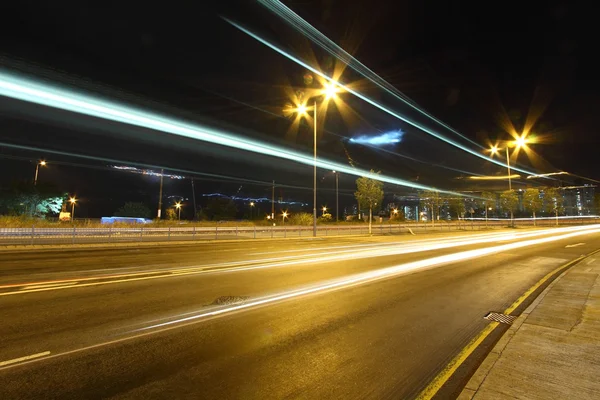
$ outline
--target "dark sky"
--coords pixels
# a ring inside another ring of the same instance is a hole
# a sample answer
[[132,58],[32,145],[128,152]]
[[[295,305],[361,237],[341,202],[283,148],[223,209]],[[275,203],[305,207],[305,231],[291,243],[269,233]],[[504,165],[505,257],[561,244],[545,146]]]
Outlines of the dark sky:
[[[546,172],[559,169],[597,179],[595,154],[599,140],[595,128],[599,103],[593,12],[576,2],[505,2],[496,5],[470,2],[302,0],[284,3],[425,109],[471,139],[487,147],[486,140],[508,139],[506,120],[520,133],[528,120],[536,122],[531,130],[546,142],[532,145],[539,157],[518,156],[520,164]],[[254,2],[222,2],[217,6],[197,5],[97,5],[15,2],[2,13],[8,16],[0,28],[0,61],[10,70],[24,72],[124,102],[309,153],[310,129],[302,124],[297,132],[288,132],[291,120],[279,117],[288,99],[286,88],[302,89],[306,70],[261,45],[219,18],[224,15],[299,55],[313,57],[325,68],[327,56]],[[280,189],[282,196],[309,197],[311,168],[221,147],[7,100],[0,98],[0,138],[2,142],[191,171],[235,177],[234,181],[208,180],[201,186],[204,192],[221,191],[233,194],[243,185],[242,194],[262,195],[269,188],[248,181],[285,182],[289,187]],[[355,113],[353,119],[344,118],[334,109],[329,114],[319,143],[321,155],[344,163],[351,157],[358,167],[380,169],[386,174],[447,188],[460,186],[455,179],[463,171],[481,174],[498,174],[502,169],[456,149],[344,93],[342,98]],[[62,166],[63,175],[52,178],[71,191],[87,192],[90,198],[110,189],[118,193],[129,191],[151,199],[146,182],[96,169]],[[353,145],[343,138],[397,129],[406,132],[401,144],[379,150]],[[412,116],[410,108],[363,81],[354,71],[346,70],[341,81],[358,84],[368,95],[399,112]],[[34,159],[41,157],[85,165],[101,166],[107,164],[53,154],[1,148],[2,154]],[[16,172],[2,177],[4,185],[14,177],[25,179],[27,162],[4,158],[2,167]],[[331,177],[321,170],[322,196],[331,201]],[[351,199],[354,178],[343,176],[341,184],[345,198]],[[446,135],[462,143],[466,142],[446,130]],[[185,195],[187,184],[176,190]]]

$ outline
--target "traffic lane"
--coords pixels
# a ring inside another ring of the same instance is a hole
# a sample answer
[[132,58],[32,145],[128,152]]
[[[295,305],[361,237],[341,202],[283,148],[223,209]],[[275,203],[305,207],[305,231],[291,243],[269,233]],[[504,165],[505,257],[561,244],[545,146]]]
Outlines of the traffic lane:
[[[52,291],[28,293],[22,292],[6,297],[0,297],[3,307],[3,313],[8,324],[0,325],[0,334],[6,344],[0,352],[0,359],[10,359],[18,357],[23,353],[35,353],[39,343],[44,343],[57,351],[64,351],[107,340],[145,325],[150,321],[166,321],[175,316],[197,313],[210,307],[221,296],[237,296],[255,298],[330,280],[336,278],[356,274],[431,257],[455,253],[455,248],[374,258],[352,259],[352,255],[343,261],[326,263],[316,261],[288,266],[249,270],[236,270],[226,273],[218,271],[180,276],[170,276],[159,279],[143,280],[80,288],[69,286]],[[461,250],[481,248],[482,245],[461,246]]]
[[[180,267],[210,265],[217,266],[232,263],[244,263],[252,259],[257,262],[272,258],[300,256],[304,253],[311,256],[317,251],[328,253],[332,251],[348,251],[354,248],[358,250],[389,245],[410,246],[420,243],[439,242],[496,237],[507,233],[490,232],[482,234],[436,235],[424,239],[412,237],[380,237],[324,240],[320,239],[297,242],[296,241],[276,243],[270,242],[264,246],[254,247],[235,244],[227,244],[220,246],[208,244],[191,247],[183,247],[144,249],[108,249],[104,250],[92,249],[85,251],[72,251],[0,254],[0,284],[10,284],[18,282],[32,282],[57,279],[64,279],[142,271],[152,271],[169,268],[173,263]],[[537,233],[530,230],[508,235],[526,235]]]
[[[194,265],[200,263],[214,263],[226,261],[244,261],[249,253],[256,252],[275,254],[282,251],[291,250],[307,251],[324,246],[339,246],[356,244],[357,240],[339,239],[320,239],[320,238],[274,242],[199,243],[193,245],[165,246],[130,248],[113,248],[49,251],[39,251],[31,250],[19,252],[0,253],[0,277],[36,276],[55,273],[62,275],[72,272],[103,272],[107,270],[155,268],[176,263],[180,265]],[[379,242],[366,237],[362,242],[376,244]],[[386,240],[401,240],[401,238],[386,238]]]
[[[6,344],[0,354],[0,359],[12,359],[29,352],[35,353],[39,343],[44,343],[56,351],[64,351],[121,336],[152,321],[165,322],[182,315],[187,316],[208,310],[222,296],[246,297],[251,300],[267,294],[280,293],[287,290],[305,287],[310,284],[326,282],[332,279],[419,260],[426,254],[417,253],[398,256],[379,257],[375,259],[349,260],[333,263],[313,263],[270,269],[183,276],[94,287],[78,288],[68,288],[51,292],[23,293],[3,298],[3,313],[8,323],[0,326],[0,334]],[[454,253],[453,248],[427,253],[431,257]],[[531,248],[527,254],[536,254],[539,250],[548,255],[552,247]],[[557,257],[553,264],[559,264],[564,259]],[[479,248],[473,245],[465,250]],[[580,249],[571,249],[576,255]],[[510,260],[510,253],[503,256]]]
[[75,398],[104,397],[129,398],[184,397],[223,398],[402,398],[415,396],[461,348],[488,323],[482,318],[489,310],[503,310],[556,265],[556,261],[576,257],[579,253],[560,245],[539,247],[538,251],[552,257],[541,257],[523,250],[513,254],[497,254],[472,261],[462,262],[356,287],[274,304],[123,342],[1,370],[0,398]]

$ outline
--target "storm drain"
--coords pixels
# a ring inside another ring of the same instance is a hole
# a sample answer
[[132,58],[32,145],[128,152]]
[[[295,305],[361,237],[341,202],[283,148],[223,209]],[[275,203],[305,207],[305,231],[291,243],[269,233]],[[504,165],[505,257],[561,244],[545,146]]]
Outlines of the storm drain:
[[490,312],[483,318],[485,319],[505,324],[511,325],[517,317],[495,312]]
[[210,305],[231,305],[242,304],[248,300],[250,296],[221,296],[214,300]]

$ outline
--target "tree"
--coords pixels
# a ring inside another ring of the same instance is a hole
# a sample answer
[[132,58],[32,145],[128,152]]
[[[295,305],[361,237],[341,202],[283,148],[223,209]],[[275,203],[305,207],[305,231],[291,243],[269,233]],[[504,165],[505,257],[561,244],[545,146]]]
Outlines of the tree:
[[423,191],[420,195],[420,207],[431,211],[431,219],[433,226],[435,223],[436,215],[440,216],[439,215],[439,209],[441,205],[442,201],[438,191]]
[[174,207],[170,207],[166,209],[166,219],[170,221],[176,220],[178,215]]
[[[375,179],[365,177],[361,177],[356,180],[357,190],[355,193],[355,197],[360,205],[365,205],[369,207],[369,234],[372,234],[372,217],[373,209],[380,207],[384,196],[383,187],[383,183]],[[376,173],[372,170],[370,170],[372,174]]]
[[514,211],[518,208],[519,199],[517,194],[515,190],[509,190],[502,192],[500,196],[500,200],[501,208],[506,211],[510,213],[511,221],[511,226],[513,226],[513,219]]
[[115,216],[122,217],[142,218],[146,218],[146,219],[151,217],[151,211],[144,203],[138,202],[127,202],[115,212]]
[[41,183],[36,186],[29,183],[16,183],[10,188],[0,194],[0,212],[15,215],[23,215],[27,214],[32,217],[42,217],[48,214],[58,214],[67,195],[66,193],[62,193],[57,189],[50,185]]
[[206,216],[211,220],[231,220],[235,219],[237,212],[237,208],[235,204],[232,200],[225,198],[215,197],[211,198],[204,209]]
[[556,218],[556,225],[558,225],[558,215],[564,213],[564,199],[560,189],[556,188],[548,188],[544,190],[544,202],[546,211],[554,213]]
[[456,215],[459,220],[463,217],[466,211],[466,208],[464,198],[460,197],[452,197],[448,199],[449,204],[450,212]]
[[310,213],[295,213],[290,216],[290,224],[295,225],[309,226],[312,225],[313,221],[313,215]]
[[532,212],[534,221],[534,227],[536,224],[536,213],[539,213],[542,209],[543,204],[542,199],[540,196],[540,190],[535,188],[529,188],[524,191],[523,197],[523,202],[525,209]]

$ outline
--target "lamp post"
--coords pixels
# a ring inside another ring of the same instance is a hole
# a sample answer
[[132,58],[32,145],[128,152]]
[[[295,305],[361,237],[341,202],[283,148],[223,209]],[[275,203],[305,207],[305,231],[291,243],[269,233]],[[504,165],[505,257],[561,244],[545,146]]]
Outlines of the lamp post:
[[175,205],[175,206],[178,211],[178,220],[180,220],[181,213],[181,209],[182,207],[181,202],[177,202]]
[[339,220],[339,195],[338,197],[339,191],[339,172],[333,171],[332,171],[335,175],[336,181],[336,222],[340,221]]
[[252,222],[253,211],[253,207],[254,209],[255,204],[254,202],[250,202],[250,219]]
[[[510,166],[510,161],[509,148],[514,146],[517,150],[521,148],[526,146],[528,142],[525,135],[520,135],[516,140],[507,142],[505,147],[508,177],[509,191],[512,191],[511,171]],[[490,149],[490,151],[492,158],[496,154],[498,154],[500,149],[497,145],[493,145]],[[511,226],[515,227],[514,226],[514,217],[512,209],[510,210],[511,222]]]
[[34,186],[38,185],[37,184],[39,169],[40,166],[45,167],[47,164],[48,163],[44,160],[40,160],[37,164],[36,162],[36,167],[34,179]]
[[77,201],[76,197],[74,196],[70,198],[69,197],[69,202],[70,202],[72,207],[71,216],[71,222],[74,223],[74,211],[75,205]]
[[322,215],[324,216],[327,210],[327,208],[328,207],[324,206],[322,208],[322,212],[323,214]]
[[[317,210],[316,206],[317,202],[317,100],[315,99],[313,103],[313,157],[314,161],[313,170],[313,237],[317,237]],[[325,101],[335,97],[340,90],[336,83],[332,82],[325,85],[324,87],[317,96],[325,95]],[[301,104],[292,110],[302,116],[306,116],[308,109],[305,104]]]
[[285,223],[285,219],[288,215],[288,214],[285,210],[282,214],[282,227]]

